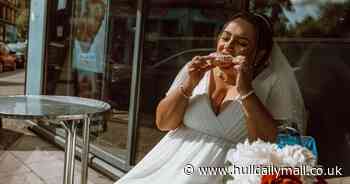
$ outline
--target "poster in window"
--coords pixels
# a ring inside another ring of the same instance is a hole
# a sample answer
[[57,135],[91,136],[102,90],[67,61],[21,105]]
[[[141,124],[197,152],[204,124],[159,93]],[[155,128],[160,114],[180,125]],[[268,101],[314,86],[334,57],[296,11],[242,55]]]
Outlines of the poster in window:
[[105,65],[105,57],[106,17],[106,0],[79,0],[76,4],[77,8],[75,13],[74,24],[74,34],[73,57],[73,67],[79,71],[83,71],[95,73],[103,73]]

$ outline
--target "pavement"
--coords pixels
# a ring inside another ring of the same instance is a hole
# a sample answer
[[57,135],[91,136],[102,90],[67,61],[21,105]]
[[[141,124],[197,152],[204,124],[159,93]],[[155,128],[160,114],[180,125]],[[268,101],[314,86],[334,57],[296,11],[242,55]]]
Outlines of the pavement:
[[25,76],[25,70],[23,69],[18,69],[15,71],[11,71],[0,73],[0,95],[19,95],[24,94]]

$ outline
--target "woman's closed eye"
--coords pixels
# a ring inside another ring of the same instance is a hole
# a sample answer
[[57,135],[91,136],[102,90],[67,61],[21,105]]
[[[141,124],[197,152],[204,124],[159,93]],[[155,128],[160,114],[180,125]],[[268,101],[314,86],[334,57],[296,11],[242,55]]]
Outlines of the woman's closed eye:
[[[249,42],[246,39],[238,37],[239,38],[232,38],[233,40],[233,42],[235,42],[242,47],[247,47],[249,46]],[[228,34],[227,32],[223,32],[220,37],[220,39],[221,39],[226,42],[230,41],[232,36],[233,35]]]
[[248,47],[249,45],[249,44],[246,40],[242,39],[238,39],[238,41],[237,41],[240,46],[244,47]]
[[231,38],[232,37],[224,33],[220,36],[222,37],[220,38],[226,42],[230,40]]

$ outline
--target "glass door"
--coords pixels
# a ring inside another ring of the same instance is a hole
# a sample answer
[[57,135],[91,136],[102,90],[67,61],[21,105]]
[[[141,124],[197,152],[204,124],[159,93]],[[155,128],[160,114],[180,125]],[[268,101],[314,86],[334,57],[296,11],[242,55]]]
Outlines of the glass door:
[[216,37],[220,31],[223,25],[229,18],[232,15],[240,9],[240,1],[211,1],[207,0],[203,1],[167,1],[153,0],[146,4],[147,14],[145,21],[145,34],[143,51],[140,95],[139,110],[138,142],[136,150],[136,160],[139,161],[155,146],[166,133],[158,130],[155,124],[155,116],[156,108],[159,102],[165,95],[176,75],[182,67],[196,55],[206,55],[215,50]]
[[[114,166],[123,167],[126,154],[129,118],[131,75],[136,17],[136,2],[132,1],[82,0],[54,0],[49,2],[47,22],[48,23],[44,89],[45,94],[56,95],[66,95],[97,99],[105,101],[112,105],[112,112],[108,119],[97,119],[93,121],[90,129],[91,152]],[[58,135],[65,136],[62,129],[53,125],[49,125],[45,127]],[[81,135],[82,126],[77,130]]]

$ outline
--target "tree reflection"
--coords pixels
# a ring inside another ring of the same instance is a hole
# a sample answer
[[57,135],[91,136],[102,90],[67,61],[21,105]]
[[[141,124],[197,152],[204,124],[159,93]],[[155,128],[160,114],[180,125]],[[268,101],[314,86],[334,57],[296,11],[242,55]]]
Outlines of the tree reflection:
[[266,15],[270,15],[270,18],[274,26],[274,30],[277,35],[275,36],[284,35],[288,32],[287,26],[288,22],[289,22],[287,17],[284,12],[284,10],[286,11],[293,12],[295,11],[294,7],[291,1],[289,0],[257,0],[255,1],[250,1],[254,4],[250,5],[252,6],[254,11],[265,14]]
[[[274,25],[275,36],[302,37],[340,37],[349,36],[350,28],[350,0],[345,1],[341,2],[329,2],[321,3],[316,1],[311,3],[300,1],[297,3],[290,0],[255,0],[251,6],[253,10],[257,12],[262,13],[269,15]],[[309,5],[318,9],[317,17],[307,15],[301,20],[294,23],[290,22],[294,17],[288,17],[286,13],[293,14],[297,14],[296,7],[304,4]]]
[[339,37],[348,36],[349,29],[350,25],[350,0],[342,3],[334,3],[328,2],[319,6],[320,12],[320,16],[317,18],[310,16],[305,17],[301,22],[297,22],[289,31],[288,35],[294,35],[297,37],[311,37],[315,36],[320,37]]
[[[272,0],[256,0],[252,10],[269,15],[274,22],[274,30],[277,37],[276,40],[289,60],[295,71],[308,113],[308,122],[307,134],[316,138],[319,155],[318,159],[320,164],[328,168],[337,166],[343,168],[343,176],[350,176],[350,161],[349,157],[350,147],[350,126],[348,122],[350,98],[349,97],[350,89],[349,85],[350,79],[349,54],[349,40],[343,38],[350,37],[350,0],[334,1],[330,1],[290,0],[286,1]],[[311,8],[312,12],[305,12]]]

